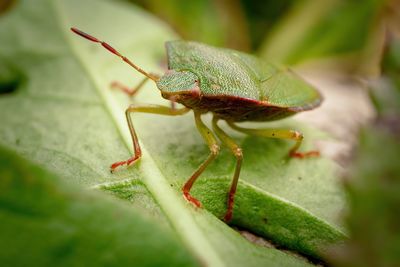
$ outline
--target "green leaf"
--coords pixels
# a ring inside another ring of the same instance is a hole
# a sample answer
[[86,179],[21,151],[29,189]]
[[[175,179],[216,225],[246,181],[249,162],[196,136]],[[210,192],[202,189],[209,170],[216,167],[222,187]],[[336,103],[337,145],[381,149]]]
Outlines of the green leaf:
[[83,191],[77,187],[59,180],[56,176],[41,168],[30,163],[0,146],[0,232],[2,239],[0,254],[0,261],[3,266],[24,266],[28,265],[43,266],[127,266],[134,263],[138,266],[197,266],[196,262],[172,232],[152,222],[137,210],[96,192]]
[[[134,122],[141,140],[143,156],[140,162],[128,169],[109,174],[110,163],[128,158],[131,154],[131,142],[123,111],[130,101],[121,93],[110,90],[109,85],[114,79],[130,85],[140,81],[140,75],[105,50],[72,34],[68,27],[75,26],[108,41],[144,69],[162,73],[161,66],[164,56],[163,42],[177,37],[161,23],[134,6],[101,1],[57,1],[18,1],[9,12],[0,17],[0,36],[2,43],[0,50],[0,83],[5,89],[0,96],[0,108],[2,112],[2,126],[0,130],[0,143],[24,156],[67,182],[86,188],[107,190],[95,196],[102,199],[111,193],[122,199],[113,203],[126,210],[126,199],[131,202],[132,211],[137,210],[158,226],[148,226],[168,229],[172,234],[171,239],[179,240],[201,264],[213,266],[305,266],[310,264],[305,260],[271,247],[261,247],[249,242],[220,220],[225,210],[226,194],[234,165],[233,156],[225,149],[194,187],[194,193],[215,216],[204,209],[196,209],[184,200],[179,189],[192,172],[207,157],[207,149],[196,130],[190,114],[177,118],[148,115],[135,115]],[[269,140],[232,133],[244,150],[245,155],[232,224],[263,236],[280,246],[317,259],[325,246],[344,238],[338,215],[344,208],[344,198],[337,179],[338,166],[328,159],[284,160],[291,144],[285,141]],[[304,131],[307,141],[303,148],[312,148],[312,139],[322,135],[290,119],[269,125],[293,127]],[[164,103],[154,85],[149,83],[134,100],[135,102]],[[9,246],[22,251],[24,243],[17,240],[10,240]],[[12,205],[20,205],[23,199],[17,195],[12,197]],[[79,221],[76,226],[85,229],[84,221]],[[50,217],[56,216],[55,211],[50,209]],[[66,197],[60,202],[67,203],[71,200]],[[101,221],[101,212],[94,215]],[[21,236],[29,236],[29,232],[23,232]],[[165,261],[174,260],[167,255]],[[105,230],[112,226],[104,224]],[[142,237],[143,242],[152,242]]]

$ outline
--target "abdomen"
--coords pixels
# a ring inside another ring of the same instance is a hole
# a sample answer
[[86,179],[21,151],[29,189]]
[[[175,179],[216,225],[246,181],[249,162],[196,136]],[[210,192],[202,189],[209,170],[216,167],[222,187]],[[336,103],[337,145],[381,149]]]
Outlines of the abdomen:
[[284,118],[295,114],[295,112],[288,109],[269,105],[263,102],[255,100],[237,97],[215,96],[203,96],[200,101],[187,107],[205,112],[211,112],[213,113],[222,119],[233,121],[270,121]]

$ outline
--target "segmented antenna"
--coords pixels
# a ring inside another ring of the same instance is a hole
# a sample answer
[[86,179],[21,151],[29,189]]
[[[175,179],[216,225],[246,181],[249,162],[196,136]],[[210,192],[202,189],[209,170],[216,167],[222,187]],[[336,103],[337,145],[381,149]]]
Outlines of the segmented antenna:
[[134,68],[139,72],[146,76],[150,79],[156,82],[158,78],[145,71],[136,65],[127,58],[119,53],[119,52],[107,43],[96,38],[76,28],[72,27],[71,30],[72,31],[80,36],[93,42],[99,43],[105,48],[112,53],[118,56],[119,57],[128,64]]

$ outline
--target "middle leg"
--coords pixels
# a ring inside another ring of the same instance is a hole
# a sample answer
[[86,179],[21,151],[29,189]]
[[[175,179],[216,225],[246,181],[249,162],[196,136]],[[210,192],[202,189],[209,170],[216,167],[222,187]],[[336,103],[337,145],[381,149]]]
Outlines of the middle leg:
[[237,159],[236,164],[235,170],[230,189],[228,197],[227,206],[227,211],[224,217],[224,221],[228,222],[231,220],[233,212],[234,198],[240,173],[243,156],[242,150],[229,135],[225,133],[218,125],[218,118],[214,116],[212,123],[214,131],[218,137],[222,142],[224,144],[229,148]]

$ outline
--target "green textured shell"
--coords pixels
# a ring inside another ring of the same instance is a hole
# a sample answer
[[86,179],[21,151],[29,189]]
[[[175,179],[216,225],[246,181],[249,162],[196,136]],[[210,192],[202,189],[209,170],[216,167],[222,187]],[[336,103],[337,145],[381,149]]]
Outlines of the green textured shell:
[[281,67],[264,61],[245,53],[229,49],[218,48],[195,42],[181,41],[168,41],[166,45],[169,69],[178,71],[189,70],[198,76],[200,81],[200,90],[204,96],[227,96],[245,98],[259,101],[266,105],[281,107],[297,111],[312,109],[320,104],[322,98],[319,92],[289,69],[285,67]]

